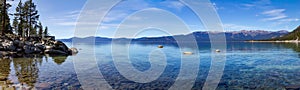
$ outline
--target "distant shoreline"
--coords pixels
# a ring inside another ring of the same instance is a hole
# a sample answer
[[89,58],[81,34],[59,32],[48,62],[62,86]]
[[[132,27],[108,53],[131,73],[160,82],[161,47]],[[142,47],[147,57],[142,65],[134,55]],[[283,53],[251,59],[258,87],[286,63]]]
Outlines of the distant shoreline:
[[284,41],[244,41],[247,42],[255,42],[253,43],[258,42],[272,43],[300,43],[300,41],[290,40],[286,40]]

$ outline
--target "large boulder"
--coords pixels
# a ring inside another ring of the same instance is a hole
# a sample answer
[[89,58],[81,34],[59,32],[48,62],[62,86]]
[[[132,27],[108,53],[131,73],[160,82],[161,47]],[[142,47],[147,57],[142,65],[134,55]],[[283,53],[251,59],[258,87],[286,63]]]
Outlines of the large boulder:
[[35,48],[29,45],[26,45],[22,48],[24,49],[24,53],[29,54],[31,54],[35,52],[34,48],[35,50]]
[[5,41],[1,43],[0,50],[3,51],[14,51],[16,48],[13,43],[14,42],[7,40],[3,40]]
[[4,51],[0,51],[0,56],[2,57],[10,55],[11,53]]
[[28,54],[34,54],[43,53],[43,50],[36,46],[25,45],[24,48],[23,48],[25,53]]
[[78,53],[78,50],[75,48],[70,48],[69,50],[69,54],[74,55]]
[[7,49],[10,51],[14,51],[18,48],[16,46],[12,45],[8,46],[7,45]]
[[25,44],[25,42],[24,41],[20,41],[18,44],[18,48],[19,47],[23,48]]
[[33,43],[29,41],[25,41],[25,45],[33,45]]
[[13,43],[13,45],[18,46],[20,42],[20,40],[14,40]]
[[22,48],[18,48],[17,47],[16,52],[19,53],[23,52],[23,49]]
[[34,46],[42,50],[45,50],[46,49],[45,45],[44,45],[41,43],[37,43],[35,44],[34,45]]
[[59,41],[54,41],[54,49],[61,50],[61,51],[68,52],[69,50],[69,49],[63,42]]
[[47,50],[54,48],[52,47],[54,46],[46,45],[45,48]]

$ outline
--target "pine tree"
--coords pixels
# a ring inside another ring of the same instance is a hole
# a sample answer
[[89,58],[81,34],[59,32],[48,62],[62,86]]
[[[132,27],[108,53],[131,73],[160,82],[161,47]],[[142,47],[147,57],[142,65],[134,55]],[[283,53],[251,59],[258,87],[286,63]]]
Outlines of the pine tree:
[[19,23],[17,18],[16,17],[13,19],[13,23],[12,27],[15,33],[19,34],[21,32],[18,32],[18,27]]
[[41,38],[43,35],[43,27],[41,22],[40,21],[38,26],[39,28],[38,34]]
[[34,28],[35,25],[36,27],[39,18],[38,11],[37,9],[36,11],[36,5],[31,1],[33,0],[28,0],[27,2],[26,0],[24,7],[27,24],[26,27],[27,36],[30,36],[31,33],[35,31]]
[[48,32],[48,27],[46,26],[43,34],[45,35],[43,36],[48,36],[49,35]]
[[30,28],[29,36],[30,35],[36,36],[37,34],[37,30],[38,26],[36,25]]
[[4,35],[4,32],[6,28],[5,26],[7,25],[5,25],[6,19],[6,15],[7,17],[6,10],[6,0],[1,0],[1,34]]
[[1,11],[0,9],[1,13],[0,15],[1,17],[1,34],[4,35],[6,33],[12,33],[10,23],[10,21],[7,10],[11,7],[11,5],[7,3],[6,4],[6,0],[1,0],[1,5],[0,3],[1,6],[0,7]]
[[[18,35],[24,37],[28,37],[31,35],[43,36],[43,33],[46,37],[48,34],[48,30],[47,26],[44,32],[43,28],[42,23],[38,21],[39,19],[38,10],[36,9],[36,5],[34,4],[32,0],[28,0],[23,4],[21,0],[20,0],[18,5],[16,8],[16,12],[12,15],[14,15],[14,17],[12,25],[13,27],[10,26],[10,20],[7,14],[7,9],[5,13],[3,13],[3,4],[0,8],[1,10],[0,16],[1,16],[0,20],[1,20],[1,24],[0,26],[3,28],[2,26],[3,23],[2,21],[7,21],[5,22],[4,23],[7,25],[3,26],[6,28],[4,29],[0,29],[3,31],[6,31],[2,33],[14,33],[11,31],[13,31]],[[7,19],[3,20],[3,16],[3,15],[7,15],[5,16],[4,17]],[[7,5],[8,8],[11,5]]]
[[24,23],[25,19],[23,18],[25,18],[24,13],[22,0],[20,0],[18,6],[16,8],[16,12],[14,14],[15,18],[14,19],[13,28],[14,26],[15,31],[17,34],[18,35],[24,37],[25,35],[24,26],[25,24]]

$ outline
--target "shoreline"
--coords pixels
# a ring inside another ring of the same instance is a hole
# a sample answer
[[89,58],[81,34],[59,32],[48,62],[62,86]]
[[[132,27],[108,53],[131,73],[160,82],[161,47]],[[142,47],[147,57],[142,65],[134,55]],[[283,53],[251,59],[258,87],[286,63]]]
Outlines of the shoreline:
[[267,43],[300,43],[300,41],[291,40],[288,40],[284,41],[243,41],[246,42],[250,42],[254,43],[258,42]]

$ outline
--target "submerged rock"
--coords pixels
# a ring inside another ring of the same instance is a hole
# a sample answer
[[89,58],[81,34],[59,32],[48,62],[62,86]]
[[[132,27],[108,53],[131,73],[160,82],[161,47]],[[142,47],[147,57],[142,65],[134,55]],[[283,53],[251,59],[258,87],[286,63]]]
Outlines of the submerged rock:
[[75,48],[71,48],[70,47],[69,52],[73,55],[78,53],[78,50]]
[[158,48],[163,48],[165,46],[159,45],[158,44]]
[[192,52],[183,52],[184,55],[192,55],[194,53]]
[[215,52],[221,52],[221,50],[217,49],[216,48]]
[[300,89],[300,85],[289,85],[285,87],[286,89],[291,90],[299,90]]
[[68,55],[68,53],[60,50],[51,49],[49,50],[45,50],[45,53],[48,54],[55,54]]

